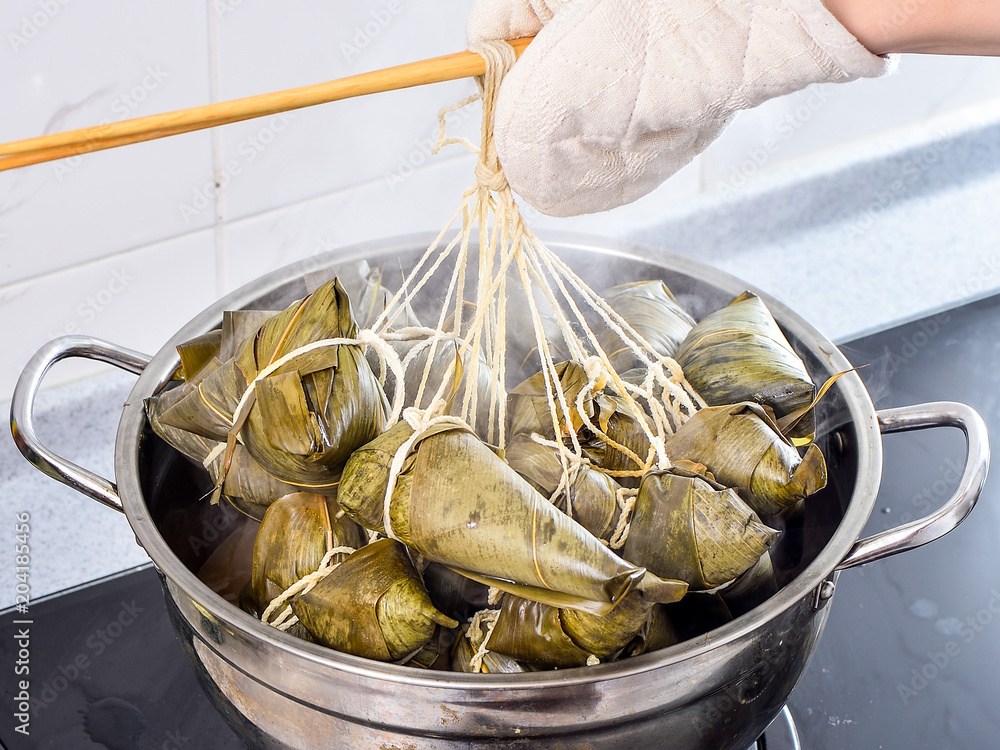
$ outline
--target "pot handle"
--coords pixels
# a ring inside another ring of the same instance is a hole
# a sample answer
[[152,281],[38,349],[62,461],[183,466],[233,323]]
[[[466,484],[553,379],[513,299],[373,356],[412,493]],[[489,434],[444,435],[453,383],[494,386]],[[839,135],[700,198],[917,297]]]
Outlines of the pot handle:
[[958,427],[966,436],[966,463],[956,491],[952,498],[936,511],[922,518],[858,541],[837,567],[839,571],[913,549],[935,540],[948,533],[963,521],[975,505],[986,479],[989,465],[989,441],[987,427],[981,416],[969,406],[953,402],[933,402],[879,411],[877,415],[882,434],[945,426]]
[[132,373],[140,374],[152,358],[147,355],[87,336],[65,336],[56,339],[43,346],[28,362],[17,381],[11,403],[11,429],[15,443],[26,459],[40,471],[76,490],[120,512],[124,512],[115,483],[58,456],[41,444],[35,432],[32,419],[35,399],[42,380],[51,366],[63,359],[77,357],[108,363]]

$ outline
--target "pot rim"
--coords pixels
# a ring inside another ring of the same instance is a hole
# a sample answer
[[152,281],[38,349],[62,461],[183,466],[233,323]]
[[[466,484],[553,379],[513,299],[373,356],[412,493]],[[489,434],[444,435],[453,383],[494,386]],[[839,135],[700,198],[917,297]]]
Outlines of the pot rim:
[[[293,263],[259,278],[226,295],[186,324],[156,353],[135,384],[124,408],[115,444],[115,474],[124,511],[139,542],[164,577],[200,608],[247,636],[317,664],[370,679],[385,680],[409,685],[462,690],[532,690],[555,683],[579,685],[634,676],[686,661],[715,648],[745,638],[806,597],[813,597],[816,587],[831,576],[858,539],[873,509],[880,482],[882,465],[881,435],[874,407],[860,377],[853,371],[836,383],[844,398],[858,436],[858,479],[841,520],[827,544],[804,570],[759,606],[709,633],[654,652],[596,666],[512,675],[435,672],[379,662],[339,652],[290,636],[264,624],[216,594],[181,563],[160,535],[145,505],[138,470],[140,440],[145,424],[144,400],[177,368],[175,345],[218,325],[223,311],[242,307],[264,289],[270,289],[332,264],[383,257],[427,247],[437,233],[419,233],[368,241]],[[731,292],[734,297],[747,289],[763,299],[778,322],[822,360],[831,373],[853,369],[851,364],[835,345],[790,308],[755,287],[699,261],[649,245],[576,233],[551,231],[538,235],[555,252],[583,250],[658,265]]]

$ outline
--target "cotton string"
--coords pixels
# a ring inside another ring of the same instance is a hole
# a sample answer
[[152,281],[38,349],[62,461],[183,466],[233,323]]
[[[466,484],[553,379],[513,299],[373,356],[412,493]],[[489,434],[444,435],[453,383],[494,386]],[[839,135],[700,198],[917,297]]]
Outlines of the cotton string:
[[340,563],[331,563],[333,556],[337,554],[349,555],[356,551],[353,547],[340,546],[328,550],[324,556],[317,570],[305,576],[291,585],[271,601],[261,616],[261,621],[282,631],[286,631],[298,622],[298,618],[293,614],[290,606],[286,606],[273,621],[269,618],[294,595],[307,593],[335,569],[339,567]]
[[[436,330],[440,334],[449,311],[454,322],[450,329],[461,343],[456,359],[467,369],[479,367],[480,355],[497,377],[490,394],[489,440],[493,441],[493,428],[497,428],[496,444],[504,447],[506,419],[505,378],[507,277],[514,272],[528,304],[553,432],[562,435],[561,424],[572,425],[574,413],[589,431],[635,463],[634,470],[611,473],[640,476],[651,468],[669,469],[663,438],[704,404],[684,378],[679,366],[672,359],[650,356],[651,346],[564,263],[539,241],[523,221],[501,167],[493,138],[494,106],[502,78],[516,59],[511,47],[503,42],[486,42],[473,49],[485,59],[485,73],[478,81],[482,92],[438,113],[441,129],[434,151],[456,142],[478,153],[475,184],[464,192],[462,204],[452,220],[461,219],[461,232],[440,249],[448,228],[442,231],[405,280],[387,309],[397,311],[405,308],[449,258],[455,258]],[[596,425],[581,404],[607,384],[617,393],[645,433],[651,447],[649,455],[641,456],[615,441]],[[543,324],[539,301],[546,303],[571,357],[585,365],[589,383],[574,404],[568,402],[559,379],[555,359]],[[623,381],[600,346],[578,299],[622,340],[647,370],[643,382],[637,385]],[[481,142],[477,149],[465,139],[446,136],[446,113],[478,99],[483,107]],[[479,247],[474,313],[466,329],[463,321],[467,264],[471,257],[473,232],[478,233]],[[473,419],[480,397],[477,377],[467,377],[460,412],[466,421]],[[583,456],[575,429],[567,430],[572,449],[558,452],[566,475],[574,472]],[[430,339],[428,359],[419,384],[416,404],[422,403],[438,338]],[[443,401],[454,366],[450,365],[431,400],[435,403]],[[391,315],[382,314],[373,327],[383,336],[387,335]],[[637,400],[641,397],[649,405],[649,425]],[[429,412],[422,428],[438,415]],[[407,450],[420,438],[413,436]]]
[[468,425],[460,418],[439,414],[435,416],[443,407],[443,401],[436,401],[429,409],[422,410],[411,407],[403,411],[403,418],[415,430],[411,435],[396,451],[392,460],[383,501],[383,522],[385,534],[388,538],[399,541],[391,526],[391,501],[404,462],[412,447],[428,433],[435,426],[444,424],[467,429]]
[[[212,496],[212,504],[217,503],[224,483],[229,471],[239,434],[256,400],[256,388],[257,384],[297,358],[316,350],[334,348],[344,345],[356,345],[372,347],[379,355],[384,365],[388,364],[400,385],[395,394],[392,409],[383,426],[386,429],[397,421],[403,406],[403,369],[397,354],[387,342],[369,330],[360,330],[356,338],[339,338],[318,340],[294,349],[261,369],[242,394],[231,419],[231,426],[225,446],[225,456],[221,473]],[[211,453],[213,459],[217,455],[218,447]]]
[[[488,643],[498,620],[500,610],[486,609],[475,613],[471,619],[466,635],[473,646],[481,638],[476,651],[470,660],[470,670],[474,673],[482,672],[483,660],[488,651]],[[486,630],[483,632],[484,622]]]

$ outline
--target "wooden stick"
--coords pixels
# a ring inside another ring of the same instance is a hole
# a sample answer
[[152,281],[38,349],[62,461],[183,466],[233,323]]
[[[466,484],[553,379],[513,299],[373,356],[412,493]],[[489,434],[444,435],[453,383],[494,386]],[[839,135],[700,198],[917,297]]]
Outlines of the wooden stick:
[[[472,52],[463,52],[411,63],[322,83],[117,122],[12,142],[0,145],[0,171],[227,124],[377,92],[394,90],[485,74],[485,63],[481,56]],[[518,57],[531,41],[530,37],[510,41]]]

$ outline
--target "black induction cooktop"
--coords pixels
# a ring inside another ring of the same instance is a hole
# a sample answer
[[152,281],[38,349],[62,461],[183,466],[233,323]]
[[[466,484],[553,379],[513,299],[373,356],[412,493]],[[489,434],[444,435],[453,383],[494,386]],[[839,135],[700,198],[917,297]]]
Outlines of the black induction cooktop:
[[[799,736],[793,740],[783,717],[757,745],[773,750],[975,749],[995,747],[1000,736],[1000,566],[1000,500],[990,480],[968,521],[944,538],[922,548],[843,573],[838,580],[828,622],[818,648],[787,706]],[[40,600],[23,613],[11,609],[0,614],[0,741],[8,749],[51,748],[70,750],[195,750],[245,747],[210,702],[172,633],[157,572],[148,565]],[[1000,297],[993,297],[848,343],[840,348],[858,366],[878,409],[939,400],[961,401],[978,410],[992,430],[1000,427]],[[957,430],[939,429],[886,436],[882,489],[864,535],[905,523],[940,506],[955,489],[964,456],[964,440]],[[27,716],[18,693],[30,694]]]

